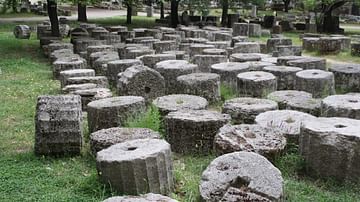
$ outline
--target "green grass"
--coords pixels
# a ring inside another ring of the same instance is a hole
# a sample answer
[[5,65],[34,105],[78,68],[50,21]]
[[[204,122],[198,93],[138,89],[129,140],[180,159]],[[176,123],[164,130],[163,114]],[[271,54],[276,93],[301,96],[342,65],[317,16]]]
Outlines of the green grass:
[[125,123],[125,127],[134,128],[148,128],[161,133],[162,135],[163,133],[163,129],[161,120],[161,116],[159,110],[153,105],[151,105],[148,109],[146,113],[138,115],[139,116],[131,118]]
[[[84,148],[80,156],[59,158],[37,157],[33,154],[34,134],[34,115],[37,96],[45,94],[58,94],[60,86],[58,82],[52,80],[51,67],[45,59],[39,49],[39,42],[33,37],[29,40],[16,40],[10,32],[0,32],[0,66],[1,70],[0,79],[0,132],[1,136],[0,147],[0,201],[100,201],[114,194],[110,189],[99,182],[96,171],[94,157],[89,153],[88,133],[85,132]],[[282,171],[285,182],[286,201],[360,201],[360,184],[348,184],[340,185],[334,182],[305,177],[302,171],[304,165],[295,148],[275,161],[275,165]],[[188,202],[197,201],[199,196],[198,187],[202,172],[215,156],[194,156],[174,155],[174,172],[176,184],[173,197],[182,202]],[[158,112],[154,109],[150,108],[143,118],[128,124],[134,126],[151,128],[155,130],[160,127]],[[222,98],[227,99],[231,98],[233,94],[222,87]]]
[[7,12],[9,13],[0,13],[0,18],[21,18],[34,17],[38,17],[40,16],[33,13],[17,13],[9,12],[11,13]]
[[330,54],[326,55],[320,54],[320,53],[316,51],[312,52],[306,51],[305,50],[304,55],[308,55],[312,56],[321,57],[329,60],[341,62],[352,63],[360,63],[360,57],[354,56],[351,55],[350,50],[345,50],[347,51],[343,51],[337,54]]
[[221,82],[220,89],[220,93],[222,102],[223,102],[230,99],[237,97],[236,89],[234,89],[230,86],[226,84],[222,83]]

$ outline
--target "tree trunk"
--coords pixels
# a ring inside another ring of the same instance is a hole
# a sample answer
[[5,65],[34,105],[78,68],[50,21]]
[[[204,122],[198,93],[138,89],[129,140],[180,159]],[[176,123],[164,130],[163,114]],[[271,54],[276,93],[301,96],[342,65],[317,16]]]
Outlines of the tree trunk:
[[176,28],[179,23],[178,16],[178,3],[180,3],[176,0],[171,0],[171,26],[174,28]]
[[284,4],[284,12],[286,12],[286,14],[289,10],[289,8],[290,0],[283,0]]
[[18,13],[17,6],[18,6],[17,1],[18,0],[12,0],[11,3],[12,1],[11,5],[12,3],[12,9],[14,13]]
[[229,5],[228,0],[223,0],[222,3],[222,17],[221,24],[223,27],[227,26],[228,18],[228,11]]
[[48,12],[49,17],[51,25],[51,28],[52,36],[57,37],[61,36],[60,35],[59,24],[57,12],[57,2],[56,4],[55,0],[47,0]]
[[160,19],[164,19],[165,18],[164,15],[164,3],[162,0],[160,3]]
[[87,17],[86,8],[86,4],[84,3],[80,3],[79,1],[78,6],[78,21],[83,22],[87,22]]
[[332,15],[332,11],[344,5],[347,1],[345,0],[339,0],[324,8],[322,14],[323,12],[323,18],[321,21],[322,23],[320,27],[321,27],[321,31],[327,33],[333,33],[339,30],[339,22],[334,22],[333,16]]
[[132,5],[127,4],[127,13],[126,24],[131,24],[132,22]]

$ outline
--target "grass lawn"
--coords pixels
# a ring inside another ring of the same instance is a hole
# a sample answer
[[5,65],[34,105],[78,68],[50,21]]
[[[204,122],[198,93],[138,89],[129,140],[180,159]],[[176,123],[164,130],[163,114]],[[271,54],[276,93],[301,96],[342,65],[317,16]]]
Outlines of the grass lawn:
[[0,18],[21,18],[34,17],[38,17],[41,15],[37,15],[33,13],[16,13],[11,12],[7,13],[0,13]]
[[[89,151],[88,132],[84,134],[85,139],[82,155],[75,157],[52,158],[48,157],[36,157],[33,152],[34,136],[34,119],[36,100],[37,96],[47,94],[58,94],[60,86],[59,82],[52,80],[51,66],[39,50],[39,42],[33,37],[29,40],[16,40],[8,29],[12,25],[8,25],[6,29],[1,28],[0,35],[0,90],[1,94],[0,101],[0,201],[8,202],[13,201],[100,201],[114,194],[110,188],[106,187],[98,181],[95,165],[95,160]],[[338,185],[334,182],[308,178],[302,175],[302,169],[304,164],[298,154],[296,148],[292,148],[288,153],[276,160],[275,165],[282,171],[285,183],[286,201],[360,201],[360,186],[353,184]],[[205,157],[195,156],[174,155],[174,173],[176,180],[176,185],[172,197],[185,202],[198,201],[198,187],[201,173],[215,156],[210,155]],[[141,126],[161,130],[157,112],[150,111],[145,116],[133,121],[128,126]],[[234,97],[232,90],[223,86],[222,98],[227,99]]]

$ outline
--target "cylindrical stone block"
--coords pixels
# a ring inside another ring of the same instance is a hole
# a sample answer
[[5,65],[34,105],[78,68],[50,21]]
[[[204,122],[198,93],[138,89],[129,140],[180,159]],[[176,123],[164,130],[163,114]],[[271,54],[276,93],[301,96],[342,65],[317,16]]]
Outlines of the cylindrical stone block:
[[223,55],[196,55],[194,56],[193,57],[192,62],[197,65],[198,65],[198,70],[201,72],[210,72],[211,70],[211,65],[219,63],[222,63],[227,62],[227,56]]
[[119,73],[123,72],[128,68],[132,66],[138,65],[142,65],[143,64],[140,60],[136,59],[124,59],[120,60],[117,60],[111,61],[107,63],[107,75],[106,75],[109,81],[110,85],[115,86],[117,85],[118,75]]
[[53,75],[54,79],[59,79],[60,73],[62,71],[66,70],[79,69],[83,69],[87,68],[87,63],[85,59],[78,57],[72,57],[70,58],[60,58],[55,61],[52,66],[53,68]]
[[211,66],[211,72],[214,73],[219,74],[220,76],[220,81],[225,84],[234,89],[236,89],[237,79],[237,75],[240,73],[249,71],[249,64],[245,63],[233,62],[224,62],[226,63],[221,63],[215,64]]
[[329,96],[323,99],[321,103],[321,115],[327,117],[342,117],[356,119],[360,119],[360,94],[346,94],[344,95],[335,95]]
[[276,77],[272,74],[267,72],[259,71],[254,71],[252,72],[247,72],[241,73],[237,75],[237,88],[238,92],[241,96],[260,97],[265,97],[270,93],[276,91],[277,87],[277,81]]
[[314,70],[304,70],[296,73],[296,85],[295,89],[297,90],[304,91],[311,93],[315,98],[320,98],[325,97],[329,95],[335,94],[335,84],[334,77],[333,73],[321,70],[317,70],[313,69]]
[[296,73],[302,70],[302,68],[287,66],[268,66],[263,68],[263,71],[269,72],[276,76],[277,78],[277,90],[291,90],[295,89],[295,83]]
[[329,66],[329,71],[333,73],[334,74],[335,84],[336,91],[338,91],[342,93],[351,92],[360,92],[360,65],[358,64],[344,63],[346,64],[332,64],[330,68]]
[[74,77],[91,76],[95,76],[95,71],[92,69],[71,69],[73,70],[69,70],[61,71],[59,74],[59,78],[61,86],[62,89],[65,85],[66,81],[70,78]]

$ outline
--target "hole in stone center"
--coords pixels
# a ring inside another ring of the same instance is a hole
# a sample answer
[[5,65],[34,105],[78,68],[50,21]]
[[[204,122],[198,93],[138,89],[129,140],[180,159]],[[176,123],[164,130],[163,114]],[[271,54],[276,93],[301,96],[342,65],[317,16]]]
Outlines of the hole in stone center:
[[261,77],[261,75],[255,74],[257,75],[253,75],[256,77]]
[[347,126],[340,124],[336,125],[333,127],[338,128],[343,128],[347,127]]
[[128,151],[132,151],[137,149],[137,147],[128,147],[127,149]]
[[287,123],[294,123],[296,121],[294,120],[290,117],[289,117],[284,121]]
[[149,87],[145,87],[144,91],[145,89],[145,93],[150,93],[151,89]]
[[245,179],[238,177],[237,178],[233,180],[230,184],[230,186],[235,188],[242,189],[242,190],[247,188],[249,184],[249,181]]
[[353,69],[353,67],[349,66],[350,67],[346,67],[349,69]]
[[358,103],[358,100],[348,100],[348,102],[353,103]]
[[320,73],[315,72],[311,73],[314,75],[318,75]]

